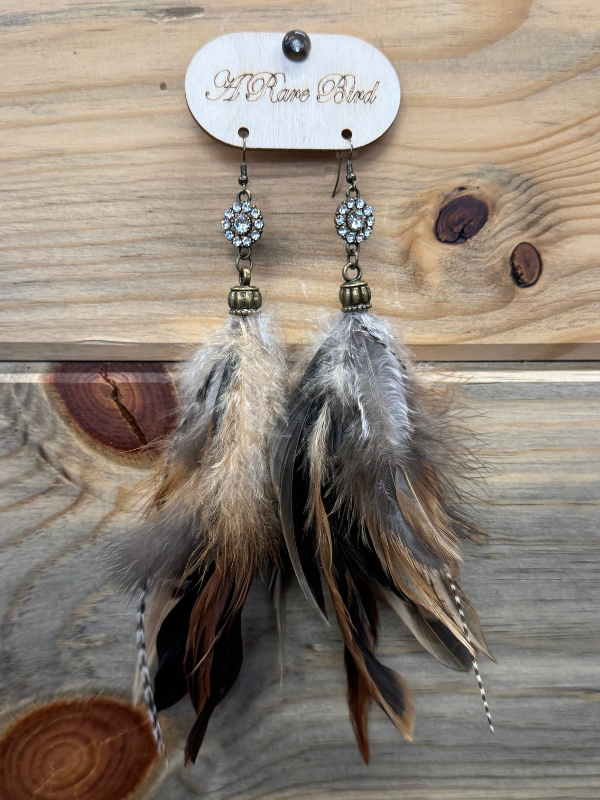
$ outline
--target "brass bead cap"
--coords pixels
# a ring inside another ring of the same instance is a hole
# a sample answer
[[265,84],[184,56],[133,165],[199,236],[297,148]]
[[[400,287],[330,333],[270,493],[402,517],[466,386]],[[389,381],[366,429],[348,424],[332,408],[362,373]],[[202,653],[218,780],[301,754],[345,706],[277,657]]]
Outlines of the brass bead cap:
[[249,286],[235,286],[230,289],[228,300],[229,307],[232,314],[245,316],[249,314],[257,312],[262,306],[262,297],[260,291],[257,287]]
[[371,307],[371,292],[367,283],[359,279],[346,281],[340,286],[339,297],[343,312],[348,312],[365,310]]

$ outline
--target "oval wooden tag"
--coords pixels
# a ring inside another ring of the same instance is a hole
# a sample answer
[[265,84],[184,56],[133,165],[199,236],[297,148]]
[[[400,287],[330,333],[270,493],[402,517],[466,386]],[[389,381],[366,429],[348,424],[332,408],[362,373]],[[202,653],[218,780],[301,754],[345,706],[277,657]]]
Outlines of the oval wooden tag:
[[318,34],[310,35],[312,46],[307,59],[299,62],[290,61],[282,51],[283,33],[263,33],[241,32],[222,36],[211,41],[194,56],[186,74],[185,87],[187,103],[194,118],[208,134],[230,145],[240,146],[239,128],[248,128],[247,147],[271,149],[348,149],[348,143],[341,131],[351,131],[354,148],[365,145],[381,136],[391,125],[397,114],[400,102],[400,84],[393,66],[379,50],[362,40],[350,36]]

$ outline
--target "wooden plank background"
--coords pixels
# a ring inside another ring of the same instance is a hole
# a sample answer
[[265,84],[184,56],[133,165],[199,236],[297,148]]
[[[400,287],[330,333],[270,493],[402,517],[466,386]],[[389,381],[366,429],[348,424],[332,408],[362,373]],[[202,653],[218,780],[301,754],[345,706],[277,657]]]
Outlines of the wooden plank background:
[[[600,367],[586,364],[577,367],[510,365],[455,369],[436,374],[435,380],[462,380],[467,370],[471,381],[458,391],[475,412],[474,423],[493,468],[486,500],[474,510],[491,535],[489,543],[467,555],[462,583],[478,609],[498,664],[482,661],[481,665],[498,733],[491,739],[474,677],[445,669],[423,650],[390,614],[383,614],[381,658],[406,676],[416,693],[417,719],[414,743],[405,743],[377,707],[371,713],[372,764],[361,763],[347,713],[341,636],[335,626],[326,629],[312,613],[296,586],[290,596],[282,683],[274,616],[265,585],[256,583],[244,614],[245,662],[236,686],[215,713],[196,766],[183,770],[182,734],[193,718],[187,699],[163,715],[170,762],[153,778],[154,796],[162,800],[292,798],[400,800],[477,800],[597,798],[600,783],[598,666],[600,643],[598,560],[598,497],[600,493]],[[0,374],[0,455],[3,479],[0,488],[0,629],[2,644],[1,719],[5,721],[24,704],[75,693],[129,696],[135,659],[134,612],[112,591],[104,557],[106,549],[127,534],[131,486],[146,473],[141,464],[93,443],[62,411],[46,382],[45,365],[5,365]],[[157,375],[139,371],[136,380],[150,394]]]
[[[201,341],[223,316],[228,288],[236,279],[232,249],[222,237],[218,222],[237,189],[239,153],[210,139],[197,127],[186,108],[183,87],[185,71],[194,52],[215,36],[234,30],[303,30],[359,35],[383,50],[397,70],[404,90],[399,118],[382,140],[358,152],[354,161],[362,192],[377,211],[377,229],[361,258],[373,289],[375,308],[393,321],[424,358],[597,358],[599,350],[600,244],[600,6],[596,0],[468,0],[462,2],[395,0],[340,5],[332,0],[292,3],[230,0],[170,6],[157,0],[89,2],[73,0],[4,0],[0,14],[0,190],[1,194],[0,359],[176,358],[183,344]],[[336,307],[343,253],[333,228],[334,154],[250,153],[251,189],[266,218],[265,238],[256,249],[255,274],[268,306],[278,314],[289,342],[302,341],[326,308]],[[433,231],[441,207],[464,192],[486,202],[490,217],[478,234],[457,245],[438,242]],[[523,240],[535,246],[544,262],[541,279],[530,289],[517,288],[510,276],[510,253]]]

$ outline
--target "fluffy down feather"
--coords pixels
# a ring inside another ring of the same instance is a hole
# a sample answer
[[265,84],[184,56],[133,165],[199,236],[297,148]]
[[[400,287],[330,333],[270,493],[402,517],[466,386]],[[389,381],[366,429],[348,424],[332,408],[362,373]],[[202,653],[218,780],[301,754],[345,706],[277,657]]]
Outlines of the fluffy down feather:
[[199,716],[188,740],[187,757],[194,761],[213,709],[231,688],[240,669],[242,656],[240,614],[254,576],[264,564],[277,564],[282,537],[275,493],[270,479],[268,453],[273,420],[282,416],[285,372],[283,352],[267,316],[252,315],[240,318],[234,316],[184,368],[180,378],[180,422],[164,453],[142,524],[129,538],[118,554],[118,576],[123,589],[150,591],[149,618],[155,620],[149,642],[149,652],[157,651],[159,666],[154,690],[158,710],[166,708],[188,692]]
[[460,496],[452,477],[469,471],[469,458],[450,415],[421,385],[407,353],[380,319],[365,311],[344,314],[326,336],[315,355],[303,367],[290,398],[285,425],[281,426],[272,451],[272,475],[278,490],[283,531],[290,558],[308,601],[319,614],[325,615],[320,573],[325,578],[345,644],[350,713],[362,756],[368,761],[367,708],[373,697],[407,739],[411,736],[415,712],[410,691],[401,677],[379,663],[374,655],[377,633],[377,599],[393,609],[425,647],[444,664],[459,669],[469,669],[477,648],[488,653],[476,614],[466,600],[463,605],[471,636],[467,639],[446,575],[457,576],[462,542],[479,539],[482,532],[459,513]]

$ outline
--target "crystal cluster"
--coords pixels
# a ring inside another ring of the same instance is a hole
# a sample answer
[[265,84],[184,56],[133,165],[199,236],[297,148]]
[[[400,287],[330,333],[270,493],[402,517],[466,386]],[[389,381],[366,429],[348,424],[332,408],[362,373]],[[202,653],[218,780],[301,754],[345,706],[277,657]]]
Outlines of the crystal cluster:
[[364,200],[360,197],[354,198],[348,197],[337,209],[335,215],[335,224],[338,234],[349,244],[359,244],[371,235],[375,221],[371,206],[366,205]]
[[261,238],[264,222],[260,210],[249,201],[235,201],[231,207],[226,210],[221,224],[227,239],[236,247],[250,247]]

